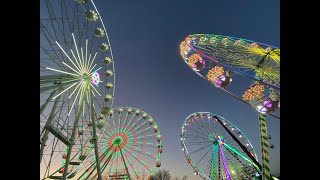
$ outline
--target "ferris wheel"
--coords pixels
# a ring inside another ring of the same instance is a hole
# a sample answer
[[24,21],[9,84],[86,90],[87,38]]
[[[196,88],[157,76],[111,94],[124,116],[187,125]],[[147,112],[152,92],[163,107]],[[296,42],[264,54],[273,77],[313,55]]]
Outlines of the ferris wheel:
[[[180,45],[180,54],[185,62],[196,74],[205,79],[218,88],[226,92],[239,100],[256,108],[259,113],[266,114],[270,114],[276,111],[280,106],[280,48],[265,44],[245,39],[219,35],[209,34],[196,34],[194,35],[189,35]],[[242,91],[231,89],[231,82],[236,83],[248,84],[247,89],[241,90]],[[232,76],[234,76],[238,82],[232,81]],[[279,118],[275,114],[274,117]],[[241,76],[246,78],[241,78]]]
[[[147,175],[153,175],[157,168],[161,167],[161,154],[163,151],[162,139],[159,127],[152,116],[138,108],[126,107],[118,107],[110,110],[107,114],[100,117],[99,120],[99,124],[104,130],[98,141],[98,148],[99,160],[101,171],[100,169],[103,178],[119,179],[143,179],[142,171]],[[77,172],[76,179],[96,179],[98,175],[97,159],[93,154],[89,154],[84,163],[74,169],[73,173]]]
[[[262,171],[263,179],[271,179],[270,169],[270,165],[268,149],[268,138],[266,124],[266,115],[270,115],[276,118],[280,119],[279,113],[280,103],[280,48],[266,44],[252,41],[246,39],[227,36],[211,34],[196,34],[187,36],[180,46],[180,54],[184,61],[197,75],[206,80],[217,88],[237,99],[255,108],[259,112],[260,134],[262,153]],[[246,84],[245,88],[242,87]]]
[[244,180],[253,179],[256,177],[260,165],[254,149],[248,138],[246,136],[242,131],[229,121],[218,115],[208,112],[197,112],[188,116],[183,123],[181,131],[181,142],[182,150],[186,157],[186,161],[194,170],[194,175],[198,175],[203,179],[209,180],[234,179]]
[[[40,165],[41,170],[40,179],[53,178],[61,178],[65,179],[73,176],[70,172],[82,163],[83,159],[78,162],[78,152],[90,151],[88,137],[92,136],[93,145],[93,149],[97,149],[97,140],[103,129],[97,128],[97,121],[99,113],[106,113],[113,106],[113,102],[115,87],[115,73],[112,50],[107,31],[98,10],[93,1],[83,0],[41,0],[40,3]],[[63,172],[63,175],[57,176],[55,175],[58,171]],[[84,130],[90,126],[92,133]],[[64,160],[64,165],[59,164]]]

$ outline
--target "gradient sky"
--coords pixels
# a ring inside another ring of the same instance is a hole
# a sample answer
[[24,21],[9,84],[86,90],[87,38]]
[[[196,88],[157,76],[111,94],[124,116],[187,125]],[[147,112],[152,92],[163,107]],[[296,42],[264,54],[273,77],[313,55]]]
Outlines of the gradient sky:
[[[103,0],[95,2],[107,28],[114,55],[116,74],[116,83],[115,106],[130,106],[139,108],[152,115],[157,122],[163,135],[164,151],[162,155],[162,168],[169,169],[174,176],[188,175],[193,180],[192,169],[186,162],[184,155],[181,150],[179,135],[183,121],[189,114],[199,111],[205,111],[215,113],[228,119],[246,134],[261,160],[258,115],[256,110],[227,95],[196,75],[183,61],[179,54],[179,46],[181,42],[187,35],[201,33],[218,34],[244,38],[280,47],[280,2],[276,0],[263,1],[249,0],[245,1],[183,0],[163,0],[159,1],[151,0]],[[272,135],[271,143],[275,145],[275,149],[270,149],[271,172],[276,175],[280,175],[280,120],[269,117],[268,122],[268,133]]]

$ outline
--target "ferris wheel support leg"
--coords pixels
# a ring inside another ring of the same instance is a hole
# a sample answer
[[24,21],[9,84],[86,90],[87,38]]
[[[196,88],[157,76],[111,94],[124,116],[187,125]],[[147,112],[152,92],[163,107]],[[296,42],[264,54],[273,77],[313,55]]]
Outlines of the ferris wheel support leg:
[[[75,116],[73,128],[70,140],[71,144],[68,148],[68,150],[65,164],[63,176],[63,180],[66,180],[68,171],[68,167],[70,160],[71,153],[73,145],[74,145],[75,137],[76,132],[78,128],[78,121],[79,121],[82,110],[82,108],[78,108],[76,114],[76,118]],[[84,97],[88,89],[88,86],[90,86],[89,81],[87,81],[87,84],[81,96],[80,97],[79,107],[83,107],[85,97],[84,99]]]
[[260,132],[260,136],[262,152],[262,180],[271,180],[270,167],[269,157],[268,148],[268,141],[267,132],[266,119],[266,115],[264,115],[260,113],[259,116]]
[[[42,156],[43,158],[43,153],[46,142],[48,139],[48,137],[49,131],[46,129],[45,128],[47,125],[51,124],[52,121],[54,117],[54,115],[57,107],[58,101],[59,103],[60,95],[55,101],[51,112],[47,121],[45,125],[44,129],[45,132],[41,139],[42,139],[41,141],[40,156],[40,163],[41,165]],[[55,93],[50,94],[52,95]]]
[[218,145],[213,145],[212,148],[211,164],[211,170],[209,178],[211,178],[213,180],[217,179],[216,178],[216,152],[218,147],[216,146]]
[[217,152],[218,166],[218,179],[220,180],[221,178],[221,169],[220,156],[220,150],[218,147]]
[[102,180],[101,173],[100,163],[99,158],[99,154],[98,150],[97,141],[96,129],[94,113],[93,102],[92,92],[89,89],[90,97],[90,103],[91,117],[93,133],[93,139],[95,151],[96,162],[96,166],[98,174],[98,180]]
[[131,180],[129,172],[124,158],[122,151],[122,149],[120,149],[120,152],[124,163],[125,167],[128,177],[129,180]]
[[56,90],[52,91],[52,92],[45,102],[45,103],[41,105],[40,110],[40,116],[41,114],[45,108],[52,98],[54,94],[55,94],[57,90]]
[[[88,173],[88,174],[84,180],[88,180],[95,170],[96,169],[96,165],[94,168],[95,163],[91,163],[93,164],[85,171],[90,171],[88,170],[91,169],[90,173]],[[104,171],[104,168],[107,166],[113,155],[113,152],[111,152],[109,156],[107,158],[104,165],[103,166],[105,165],[106,166],[102,168],[102,171]],[[100,156],[100,159],[104,160],[102,159],[105,158],[109,153],[111,148],[108,148],[103,155]],[[78,180],[81,178],[79,176],[79,179]],[[82,177],[84,174],[81,176]],[[83,172],[85,173],[87,172]]]

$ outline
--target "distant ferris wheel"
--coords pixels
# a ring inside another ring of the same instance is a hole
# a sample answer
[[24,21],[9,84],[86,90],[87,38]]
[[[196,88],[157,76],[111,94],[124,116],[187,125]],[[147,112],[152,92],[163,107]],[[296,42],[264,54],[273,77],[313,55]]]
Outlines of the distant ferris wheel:
[[203,179],[210,180],[219,180],[223,179],[242,180],[254,179],[261,166],[258,161],[255,151],[250,142],[243,132],[233,124],[231,122],[220,116],[209,112],[197,112],[188,116],[183,123],[181,131],[181,142],[182,150],[186,157],[186,162],[195,170],[194,174],[199,176]]

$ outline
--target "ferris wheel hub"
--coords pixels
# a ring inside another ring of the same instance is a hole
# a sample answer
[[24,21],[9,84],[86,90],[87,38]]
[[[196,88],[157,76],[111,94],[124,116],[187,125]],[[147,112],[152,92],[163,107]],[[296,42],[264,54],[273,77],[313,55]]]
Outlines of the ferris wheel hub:
[[120,133],[116,133],[112,135],[109,139],[107,143],[109,147],[112,147],[114,152],[119,151],[127,144],[128,138],[126,134],[122,132],[118,132]]

